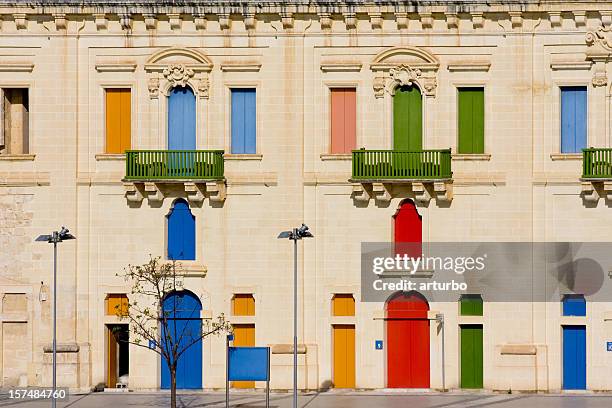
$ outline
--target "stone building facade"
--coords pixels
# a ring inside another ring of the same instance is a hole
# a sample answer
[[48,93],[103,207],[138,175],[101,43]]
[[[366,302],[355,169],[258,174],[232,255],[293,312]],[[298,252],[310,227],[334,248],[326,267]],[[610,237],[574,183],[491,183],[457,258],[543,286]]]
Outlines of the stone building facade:
[[[0,212],[1,382],[3,386],[50,384],[52,253],[50,246],[34,242],[35,237],[66,224],[78,240],[59,244],[59,384],[82,390],[103,382],[114,387],[110,358],[109,327],[122,323],[108,312],[108,302],[129,292],[129,286],[115,275],[127,265],[145,262],[150,254],[168,257],[168,216],[181,204],[195,218],[194,255],[184,262],[186,287],[201,303],[203,319],[223,312],[258,345],[272,345],[272,389],[291,388],[292,246],[276,238],[279,232],[306,222],[316,237],[299,244],[299,388],[318,389],[342,383],[351,388],[375,389],[410,384],[390,377],[385,302],[360,302],[361,243],[394,241],[394,214],[406,205],[419,214],[423,242],[506,241],[607,241],[612,223],[612,174],[583,167],[591,146],[604,156],[612,145],[609,67],[612,54],[612,3],[591,1],[430,1],[426,2],[178,1],[0,1],[0,83],[4,120],[0,151]],[[456,302],[429,303],[425,312],[428,355],[425,388],[442,388],[441,334],[434,315],[445,315],[445,388],[461,388],[461,326],[481,328],[481,388],[550,391],[571,387],[564,383],[563,328],[584,328],[586,390],[612,390],[612,353],[606,351],[606,341],[612,341],[612,303],[587,303],[585,316],[563,316],[561,303],[486,303],[481,314],[462,316]],[[399,121],[395,103],[400,93],[419,105],[419,150],[437,151],[449,167],[443,175],[431,173],[389,178],[389,174],[360,174],[352,148],[392,150]],[[205,150],[221,160],[220,175],[140,177],[122,150],[173,151],[169,112],[182,103],[190,104],[194,141],[176,143],[184,150]],[[459,93],[465,89],[477,89],[481,102],[479,147],[459,152]],[[128,360],[130,389],[157,389],[162,385],[160,362],[152,352],[131,346]],[[201,388],[223,388],[225,379],[225,339],[213,337],[202,342]],[[345,142],[332,147],[336,109],[343,110]],[[564,91],[579,111],[571,123],[564,122]],[[240,134],[236,120],[238,95],[252,109],[244,115]],[[564,147],[565,131],[573,134],[573,149]],[[247,312],[236,313],[238,299],[245,299]],[[178,88],[188,95],[179,102],[173,96]],[[338,108],[333,96],[351,99]],[[340,380],[338,364],[347,365]]]

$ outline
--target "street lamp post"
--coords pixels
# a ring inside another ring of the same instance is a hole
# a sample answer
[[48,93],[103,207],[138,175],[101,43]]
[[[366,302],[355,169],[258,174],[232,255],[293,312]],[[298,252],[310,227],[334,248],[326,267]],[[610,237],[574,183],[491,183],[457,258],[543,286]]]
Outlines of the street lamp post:
[[293,370],[293,408],[297,408],[298,404],[297,393],[297,368],[298,364],[297,355],[297,241],[303,238],[310,238],[314,236],[308,231],[310,229],[304,223],[300,228],[295,228],[291,231],[284,231],[279,234],[278,238],[283,239],[287,238],[294,241],[294,264],[293,295],[293,327],[293,360],[294,365]]
[[56,408],[56,349],[57,344],[56,340],[57,310],[57,244],[62,241],[76,239],[73,235],[69,233],[69,230],[62,226],[61,231],[55,231],[50,235],[41,235],[37,237],[35,241],[53,243],[54,258],[53,265],[53,330],[52,353],[52,387],[51,404],[52,408]]

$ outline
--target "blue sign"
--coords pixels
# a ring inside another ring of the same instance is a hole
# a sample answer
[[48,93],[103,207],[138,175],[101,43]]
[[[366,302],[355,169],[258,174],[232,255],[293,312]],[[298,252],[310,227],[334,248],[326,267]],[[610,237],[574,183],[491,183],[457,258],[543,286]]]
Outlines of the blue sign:
[[375,349],[378,350],[382,350],[383,348],[383,340],[375,340]]
[[153,340],[149,339],[148,346],[150,349],[154,349],[156,348],[156,344],[155,340]]
[[269,381],[269,347],[229,347],[228,354],[228,381]]
[[612,342],[608,341],[610,342],[607,342],[607,351],[611,352],[612,350]]

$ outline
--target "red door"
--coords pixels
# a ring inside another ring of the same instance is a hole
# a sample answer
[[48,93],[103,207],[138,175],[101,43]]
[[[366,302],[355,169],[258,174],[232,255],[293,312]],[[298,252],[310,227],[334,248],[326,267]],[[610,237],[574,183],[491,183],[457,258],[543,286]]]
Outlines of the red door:
[[406,254],[411,257],[420,257],[422,250],[421,246],[422,238],[422,218],[418,213],[414,203],[410,200],[404,200],[401,204],[394,216],[394,231],[395,253],[401,255]]
[[428,304],[424,297],[416,292],[400,292],[393,296],[386,304],[387,350],[387,387],[392,388],[430,388],[430,348],[429,321],[426,316],[429,309]]

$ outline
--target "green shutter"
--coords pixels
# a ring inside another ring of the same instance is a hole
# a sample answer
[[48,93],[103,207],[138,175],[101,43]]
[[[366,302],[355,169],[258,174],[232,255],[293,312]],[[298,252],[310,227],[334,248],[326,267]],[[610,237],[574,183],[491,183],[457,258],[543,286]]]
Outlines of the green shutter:
[[480,295],[462,295],[460,301],[460,315],[467,316],[483,316],[483,301]]
[[458,88],[458,131],[459,129],[458,153],[484,153],[484,88]]
[[460,325],[461,357],[461,388],[483,388],[483,329],[481,325]]
[[404,86],[397,89],[393,98],[393,118],[394,140],[394,150],[417,151],[422,151],[422,99],[421,94],[418,88],[414,86]]

